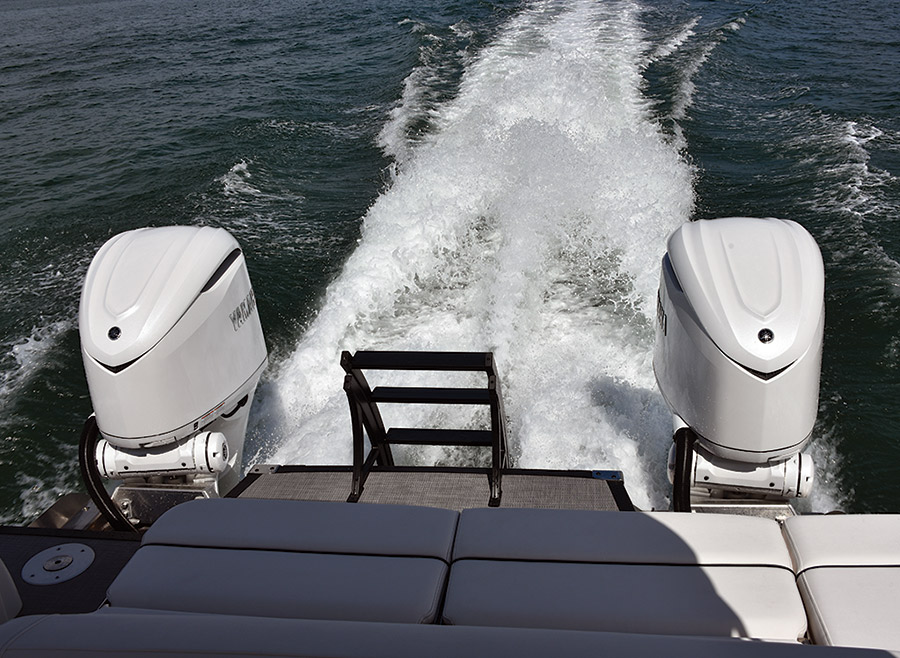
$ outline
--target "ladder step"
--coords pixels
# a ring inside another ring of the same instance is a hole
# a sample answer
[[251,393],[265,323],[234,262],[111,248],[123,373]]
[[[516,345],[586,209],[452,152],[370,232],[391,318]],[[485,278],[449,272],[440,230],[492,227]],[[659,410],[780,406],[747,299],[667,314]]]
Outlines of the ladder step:
[[429,429],[397,428],[392,428],[387,431],[386,440],[389,444],[446,446],[485,446],[490,447],[492,443],[492,432],[488,430]]
[[375,402],[418,404],[449,404],[472,405],[490,405],[490,393],[488,389],[458,388],[399,387],[376,387],[372,392],[371,399]]
[[352,355],[348,351],[342,354],[341,363],[344,368],[391,370],[469,371],[493,372],[493,354],[489,352],[408,352],[386,351],[359,351]]

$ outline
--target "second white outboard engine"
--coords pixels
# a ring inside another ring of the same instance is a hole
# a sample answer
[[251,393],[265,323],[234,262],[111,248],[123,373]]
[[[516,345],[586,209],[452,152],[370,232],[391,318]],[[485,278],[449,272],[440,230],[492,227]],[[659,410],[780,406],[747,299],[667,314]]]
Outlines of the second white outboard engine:
[[244,257],[238,244],[226,230],[207,227],[163,227],[130,231],[113,237],[98,251],[87,272],[81,298],[79,321],[83,359],[94,412],[92,420],[99,434],[87,459],[103,477],[124,481],[111,497],[121,513],[134,525],[150,523],[167,508],[192,497],[221,495],[237,482],[250,404],[268,356]]
[[654,368],[659,388],[675,416],[675,439],[669,458],[670,480],[674,483],[673,506],[677,511],[691,510],[691,499],[744,497],[785,500],[810,494],[815,468],[811,457],[801,452],[810,440],[817,412],[824,320],[824,270],[819,248],[806,230],[792,221],[740,217],[698,221],[682,225],[670,237],[663,261],[658,300],[658,321]]

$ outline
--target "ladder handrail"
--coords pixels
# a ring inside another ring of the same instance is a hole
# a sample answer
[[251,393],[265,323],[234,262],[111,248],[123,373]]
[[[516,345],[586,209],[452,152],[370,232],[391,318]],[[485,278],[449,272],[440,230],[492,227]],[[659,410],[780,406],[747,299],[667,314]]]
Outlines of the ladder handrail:
[[[347,395],[350,408],[353,440],[353,476],[350,496],[353,502],[358,500],[368,468],[376,462],[386,466],[393,466],[394,464],[390,448],[386,441],[386,431],[377,404],[371,400],[371,390],[363,372],[352,368],[346,373],[344,381],[344,389]],[[363,457],[365,450],[364,432],[368,435],[372,448],[368,457]]]
[[[486,373],[487,378],[486,390],[487,394],[485,401],[448,401],[445,392],[457,390],[432,387],[417,387],[410,403],[486,404],[490,407],[492,450],[490,477],[490,495],[489,506],[496,506],[500,504],[502,470],[508,467],[508,456],[504,409],[493,354],[489,352],[423,352],[361,351],[354,354],[343,350],[340,363],[346,373],[344,387],[350,407],[353,436],[353,478],[349,502],[357,502],[361,494],[369,471],[374,465],[393,466],[393,459],[385,427],[371,388],[361,370],[368,369],[379,370],[465,371]],[[371,446],[368,456],[364,457],[365,447],[364,434],[368,434]],[[426,394],[429,389],[436,391],[433,400]]]
[[492,452],[491,501],[495,506],[499,505],[500,497],[502,493],[500,488],[501,480],[501,469],[508,467],[508,461],[507,444],[505,428],[505,415],[499,381],[496,374],[489,374],[488,379],[488,389],[491,401],[490,407],[492,438]]
[[341,364],[345,370],[349,367],[366,370],[409,370],[485,372],[489,374],[495,374],[493,352],[438,352],[416,351],[359,351],[352,355],[344,350],[341,359]]

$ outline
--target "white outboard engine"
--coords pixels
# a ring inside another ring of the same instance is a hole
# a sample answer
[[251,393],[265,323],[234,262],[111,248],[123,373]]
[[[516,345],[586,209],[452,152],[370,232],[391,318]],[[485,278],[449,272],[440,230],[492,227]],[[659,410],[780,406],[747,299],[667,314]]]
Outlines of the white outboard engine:
[[674,483],[673,506],[677,511],[691,510],[691,500],[734,498],[786,500],[810,494],[815,468],[811,457],[801,452],[810,439],[817,412],[824,320],[824,271],[820,250],[808,232],[796,223],[777,219],[726,218],[685,223],[670,236],[663,261],[658,300],[658,321],[654,368],[659,388],[675,416],[675,440],[669,458],[670,480]]
[[81,297],[79,318],[82,352],[98,436],[93,452],[97,471],[104,477],[124,481],[111,498],[131,524],[148,524],[167,508],[188,498],[222,495],[237,482],[250,403],[268,358],[245,259],[238,244],[226,230],[207,227],[165,227],[134,230],[113,237],[100,249],[88,269]]

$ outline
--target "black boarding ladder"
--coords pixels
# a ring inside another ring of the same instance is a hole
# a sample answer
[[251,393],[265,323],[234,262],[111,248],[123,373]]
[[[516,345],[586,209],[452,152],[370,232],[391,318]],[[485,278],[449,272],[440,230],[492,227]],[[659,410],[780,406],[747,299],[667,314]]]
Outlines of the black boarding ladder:
[[[477,446],[490,447],[492,451],[489,506],[499,506],[501,496],[501,473],[507,466],[507,446],[504,413],[499,381],[492,352],[422,352],[360,351],[353,354],[344,350],[341,357],[341,364],[346,373],[344,387],[350,407],[353,436],[353,478],[349,503],[358,501],[369,473],[375,465],[390,467],[394,465],[390,445]],[[479,405],[490,406],[491,430],[385,428],[378,406],[379,402],[388,403],[419,404]],[[459,372],[484,372],[487,377],[486,388],[379,387],[371,390],[362,370],[405,370]],[[369,438],[371,449],[365,457],[365,433]]]

